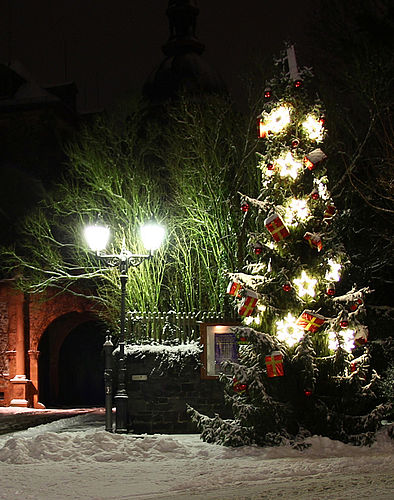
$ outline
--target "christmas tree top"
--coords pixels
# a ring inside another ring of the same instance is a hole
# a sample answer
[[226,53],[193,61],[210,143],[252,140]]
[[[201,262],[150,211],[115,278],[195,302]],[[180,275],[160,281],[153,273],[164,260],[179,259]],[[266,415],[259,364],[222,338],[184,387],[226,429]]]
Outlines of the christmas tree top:
[[346,289],[346,267],[349,261],[342,242],[343,235],[336,221],[337,211],[329,190],[329,148],[326,144],[326,130],[323,104],[312,88],[313,78],[310,69],[298,69],[294,47],[290,46],[276,62],[277,74],[265,87],[261,113],[258,117],[258,134],[260,139],[257,152],[257,166],[262,173],[261,191],[255,198],[241,192],[241,208],[244,212],[243,223],[248,230],[248,260],[242,272],[231,273],[230,280],[241,285],[243,290],[237,300],[244,300],[252,291],[258,295],[253,311],[249,310],[244,322],[274,336],[289,347],[299,343],[305,333],[316,334],[318,353],[327,355],[340,346],[349,350],[368,336],[361,319],[364,308],[364,297],[370,290],[365,287],[359,291],[355,285],[350,291]]

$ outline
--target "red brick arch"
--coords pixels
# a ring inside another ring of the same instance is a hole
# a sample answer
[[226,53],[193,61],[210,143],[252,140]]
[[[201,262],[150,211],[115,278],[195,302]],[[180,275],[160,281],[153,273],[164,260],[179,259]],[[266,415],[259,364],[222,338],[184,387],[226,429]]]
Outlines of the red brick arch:
[[0,284],[0,301],[2,305],[0,323],[2,340],[6,339],[6,349],[1,355],[6,358],[5,364],[6,368],[0,374],[0,391],[3,395],[0,405],[27,406],[40,407],[38,389],[38,375],[39,345],[42,335],[53,325],[57,323],[54,354],[58,352],[63,341],[73,328],[84,322],[92,320],[99,320],[98,308],[94,301],[72,293],[59,293],[55,291],[49,291],[44,295],[26,295],[12,287],[12,283],[4,283]]
[[47,297],[43,300],[41,296],[34,296],[30,298],[29,310],[30,334],[30,350],[37,350],[40,339],[43,334],[52,323],[59,318],[67,315],[71,313],[80,313],[81,317],[81,322],[86,321],[86,316],[93,318],[98,318],[97,306],[92,301],[78,295],[70,294],[56,294],[52,293],[52,297]]

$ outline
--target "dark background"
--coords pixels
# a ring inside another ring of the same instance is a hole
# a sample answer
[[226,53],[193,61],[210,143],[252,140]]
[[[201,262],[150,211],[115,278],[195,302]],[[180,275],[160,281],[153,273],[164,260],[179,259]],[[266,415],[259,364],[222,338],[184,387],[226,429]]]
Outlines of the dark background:
[[[81,112],[108,106],[129,93],[139,92],[146,78],[164,58],[161,47],[169,38],[168,20],[165,12],[169,0],[0,0],[0,61],[19,60],[41,86],[74,80],[79,90],[78,107]],[[253,63],[274,55],[283,47],[283,40],[300,41],[312,22],[312,9],[317,4],[309,0],[287,1],[245,0],[241,2],[233,0],[200,0],[196,3],[201,11],[197,19],[197,37],[207,47],[202,57],[221,74],[235,98],[240,98],[242,92],[238,77]]]

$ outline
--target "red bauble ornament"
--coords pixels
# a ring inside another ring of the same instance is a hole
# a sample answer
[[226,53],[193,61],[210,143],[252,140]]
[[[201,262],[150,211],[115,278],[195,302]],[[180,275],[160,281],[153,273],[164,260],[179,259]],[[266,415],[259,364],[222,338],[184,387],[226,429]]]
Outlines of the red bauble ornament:
[[254,252],[256,255],[260,255],[262,252],[263,248],[261,244],[262,243],[256,242],[258,243],[255,243],[253,247],[254,251]]
[[247,384],[240,383],[235,377],[233,380],[233,390],[236,392],[240,393],[245,392],[247,388]]
[[271,88],[267,87],[264,91],[264,98],[266,99],[270,99],[272,96],[272,92]]
[[332,296],[334,296],[336,291],[335,286],[335,285],[331,283],[331,284],[328,285],[327,292],[326,290],[327,295]]
[[241,205],[241,210],[246,213],[247,211],[248,213],[249,208],[249,204],[245,202],[244,201]]
[[358,309],[358,304],[356,303],[352,304],[350,307],[350,311],[354,312],[355,311]]
[[319,198],[319,194],[317,189],[316,188],[314,189],[313,190],[310,195],[313,200],[318,200]]
[[293,149],[297,148],[299,144],[299,140],[297,139],[293,139],[295,140],[292,140],[291,146]]
[[299,88],[302,87],[302,82],[303,84],[302,80],[298,79],[294,81],[294,86],[295,88]]
[[270,162],[267,164],[267,168],[269,171],[273,171],[274,169],[274,164]]
[[283,284],[282,288],[285,292],[289,292],[291,289],[292,288],[290,283],[287,282]]
[[359,298],[357,301],[357,302],[359,305],[363,304],[363,300]]
[[340,327],[343,328],[347,328],[349,324],[350,323],[346,320],[342,320],[340,323]]
[[312,391],[307,389],[306,390],[305,388],[304,393],[306,397],[310,397],[312,395]]

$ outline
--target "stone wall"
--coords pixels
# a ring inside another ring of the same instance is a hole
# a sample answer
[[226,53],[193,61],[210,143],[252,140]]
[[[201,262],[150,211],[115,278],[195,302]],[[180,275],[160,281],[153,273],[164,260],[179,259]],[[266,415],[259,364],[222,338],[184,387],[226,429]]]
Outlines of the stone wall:
[[[223,392],[223,384],[216,379],[212,380],[202,380],[200,374],[200,363],[195,357],[189,356],[180,363],[174,363],[170,366],[159,367],[160,362],[154,353],[147,353],[142,356],[129,354],[126,359],[126,383],[129,400],[129,413],[131,432],[142,433],[194,433],[198,431],[187,413],[186,408],[187,404],[206,415],[211,416],[217,413],[226,418],[231,417],[231,411],[225,406]],[[147,380],[135,380],[136,376],[147,375]]]

